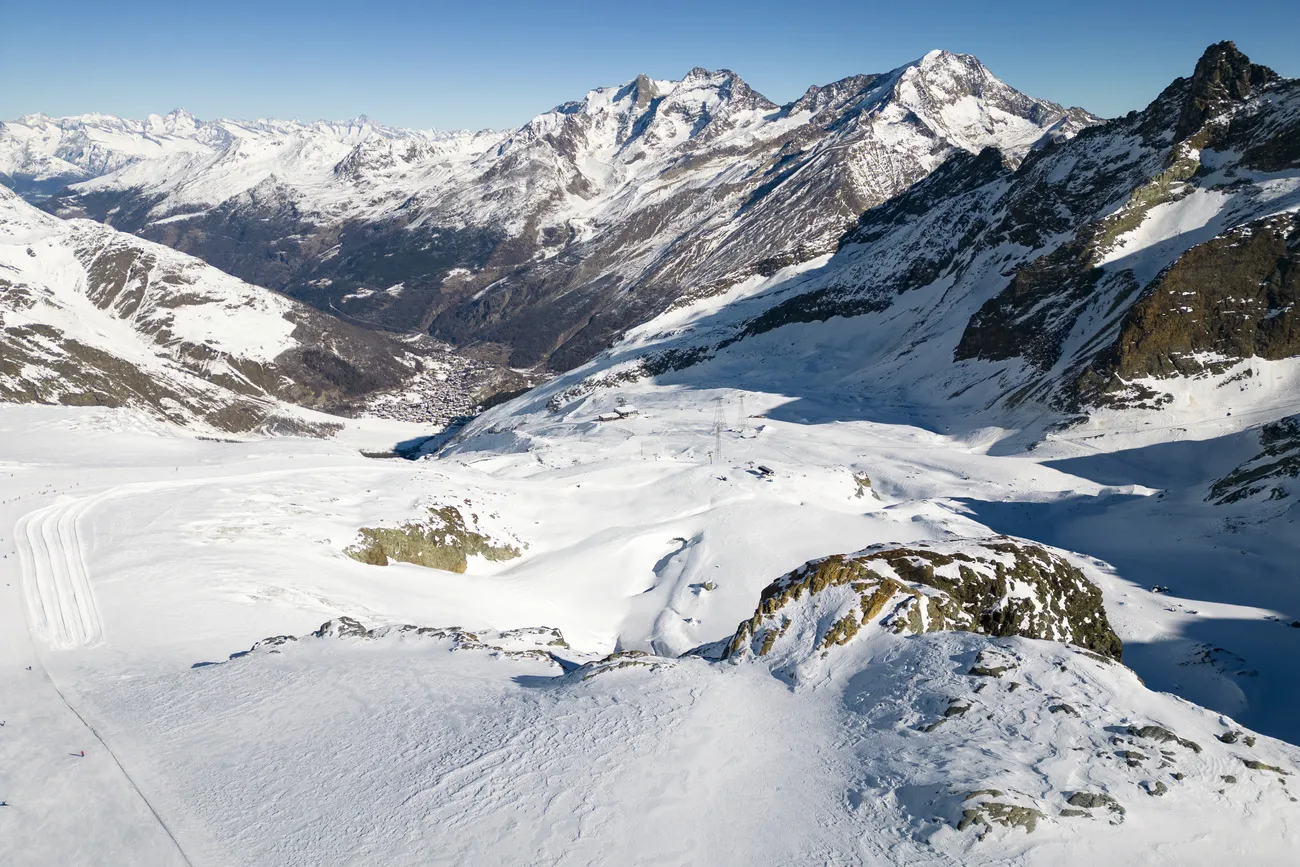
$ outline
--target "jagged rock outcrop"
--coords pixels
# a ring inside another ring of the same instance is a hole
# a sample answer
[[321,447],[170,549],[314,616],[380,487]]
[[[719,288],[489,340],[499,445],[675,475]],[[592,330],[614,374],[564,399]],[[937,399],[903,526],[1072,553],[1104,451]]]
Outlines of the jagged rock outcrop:
[[753,617],[739,626],[727,648],[725,658],[772,657],[785,669],[854,641],[860,635],[879,630],[915,634],[944,630],[968,631],[991,636],[1018,636],[1070,643],[1118,660],[1122,645],[1109,625],[1099,590],[1076,567],[1041,546],[1005,537],[903,546],[879,546],[851,555],[838,555],[811,562],[767,586]]
[[405,624],[368,627],[353,617],[341,616],[325,622],[314,632],[302,636],[284,635],[268,637],[257,642],[248,650],[231,654],[229,660],[241,659],[255,654],[278,653],[315,640],[354,640],[400,642],[411,641],[428,641],[454,652],[466,651],[485,652],[494,657],[542,661],[560,667],[552,653],[570,647],[560,630],[552,627],[527,627],[502,631],[486,630],[471,631],[458,627],[428,627]]

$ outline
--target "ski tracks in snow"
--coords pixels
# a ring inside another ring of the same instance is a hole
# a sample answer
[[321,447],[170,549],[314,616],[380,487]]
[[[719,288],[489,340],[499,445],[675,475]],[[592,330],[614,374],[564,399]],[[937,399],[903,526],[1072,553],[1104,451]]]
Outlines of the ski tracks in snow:
[[[139,482],[112,487],[97,494],[80,498],[61,498],[54,503],[24,515],[17,523],[14,534],[18,549],[31,634],[53,649],[64,650],[92,646],[103,637],[103,624],[85,560],[79,522],[88,511],[107,500],[171,489],[228,483],[243,483],[321,471],[316,467],[286,469],[170,481]],[[373,473],[371,468],[331,468],[331,472]]]
[[101,497],[87,497],[76,499],[64,499],[24,516],[19,520],[16,533],[30,627],[33,634],[56,649],[69,649],[93,645],[102,638],[103,625],[86,567],[78,525],[81,515]]

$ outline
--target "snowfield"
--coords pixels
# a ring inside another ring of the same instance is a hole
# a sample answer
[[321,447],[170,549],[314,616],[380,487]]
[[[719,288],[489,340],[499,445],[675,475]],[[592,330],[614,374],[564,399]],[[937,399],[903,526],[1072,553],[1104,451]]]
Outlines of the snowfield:
[[[1300,835],[1300,809],[1289,794],[1300,753],[1288,661],[1300,646],[1295,588],[1270,578],[1296,562],[1291,518],[1227,524],[1204,499],[1204,477],[1252,457],[1250,433],[1173,445],[1198,455],[1163,475],[1119,429],[1094,441],[1055,439],[1039,452],[995,456],[996,432],[962,439],[904,424],[819,418],[779,395],[637,384],[618,391],[640,411],[614,422],[595,422],[613,395],[601,392],[558,414],[510,404],[489,412],[435,460],[375,460],[359,454],[413,433],[356,421],[336,439],[198,440],[125,411],[13,406],[0,410],[4,575],[0,752],[5,770],[0,850],[8,863],[182,864],[1013,863],[1284,863]],[[794,683],[767,659],[720,661],[680,653],[731,637],[769,583],[808,560],[876,545],[975,539],[995,532],[1048,542],[1099,585],[1131,670],[1061,643],[953,632],[901,636],[883,628],[806,658]],[[523,556],[495,563],[473,557],[464,575],[401,563],[367,566],[343,555],[360,526],[393,525],[431,504],[462,504],[494,538],[518,539]],[[465,632],[315,630],[343,616],[374,626],[460,627]],[[558,629],[565,644],[511,637],[499,633],[531,627]]]
[[[1300,348],[1294,323],[1300,196],[1290,139],[1300,90],[1222,42],[1145,110],[1109,124],[1017,95],[971,59],[937,52],[886,77],[848,79],[778,111],[729,73],[695,70],[681,82],[636,81],[557,108],[498,142],[393,138],[377,127],[206,126],[215,162],[247,160],[253,180],[282,164],[379,188],[423,160],[433,188],[467,165],[560,166],[548,138],[562,129],[587,145],[571,167],[594,185],[567,190],[572,239],[664,190],[629,183],[647,169],[638,149],[704,138],[747,147],[828,99],[895,97],[856,117],[883,144],[921,123],[963,152],[895,187],[828,256],[774,258],[627,330],[588,362],[450,429],[362,417],[325,425],[193,427],[147,407],[58,406],[35,391],[39,363],[66,384],[84,356],[113,372],[125,357],[165,368],[168,339],[207,340],[234,372],[302,335],[275,315],[284,299],[220,277],[189,320],[161,303],[157,327],[131,329],[91,303],[91,267],[66,251],[71,235],[121,244],[120,232],[30,213],[0,192],[2,336],[29,353],[1,359],[0,536],[0,864],[209,865],[612,865],[1293,864],[1300,841],[1300,581]],[[89,185],[185,159],[199,127],[180,114],[145,124],[173,153],[126,162]],[[370,410],[413,402],[434,381],[465,391],[446,359],[397,371]],[[24,120],[24,141],[43,141],[36,179],[67,151],[38,116]],[[163,179],[177,203],[211,204],[235,189],[187,187],[180,173]],[[53,324],[105,351],[47,359]],[[391,274],[340,298],[405,297],[419,289]],[[655,123],[629,139],[622,124],[659,98]],[[387,358],[380,346],[344,368],[365,373]],[[985,142],[1013,143],[1015,172]]]

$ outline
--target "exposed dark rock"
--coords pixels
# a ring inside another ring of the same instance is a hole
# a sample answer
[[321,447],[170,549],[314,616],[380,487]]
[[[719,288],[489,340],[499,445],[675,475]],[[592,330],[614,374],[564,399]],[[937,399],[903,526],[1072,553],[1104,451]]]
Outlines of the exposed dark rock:
[[[729,656],[745,652],[765,656],[788,625],[785,608],[801,604],[816,604],[819,594],[830,588],[849,587],[858,602],[826,628],[816,650],[848,643],[864,625],[875,622],[894,631],[918,633],[948,629],[973,631],[992,636],[1018,636],[1065,641],[1118,660],[1122,647],[1107,620],[1099,590],[1074,566],[1041,547],[1005,537],[899,547],[882,546],[849,556],[839,555],[812,562],[770,584],[763,592],[756,613],[738,627],[728,650]],[[997,676],[1007,669],[982,660],[976,666],[988,669],[977,673]]]
[[1180,141],[1199,131],[1207,122],[1223,114],[1228,107],[1244,102],[1260,88],[1279,79],[1277,73],[1266,67],[1254,64],[1228,40],[1209,47],[1198,62],[1191,80],[1189,92],[1175,131],[1175,140]]
[[1156,741],[1162,743],[1176,743],[1199,754],[1202,748],[1197,743],[1180,737],[1168,729],[1157,725],[1146,725],[1144,726],[1128,726],[1127,733],[1131,736]]

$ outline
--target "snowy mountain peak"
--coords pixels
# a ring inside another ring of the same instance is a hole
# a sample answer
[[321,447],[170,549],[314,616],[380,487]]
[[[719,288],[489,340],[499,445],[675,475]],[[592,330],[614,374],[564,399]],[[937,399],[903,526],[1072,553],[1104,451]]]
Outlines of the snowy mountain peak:
[[199,120],[192,114],[182,108],[177,108],[164,115],[150,114],[143,125],[148,133],[193,136],[204,123]]
[[[972,153],[990,146],[999,147],[1014,163],[1043,136],[1044,130],[1067,116],[1067,110],[1056,103],[1028,96],[997,78],[974,56],[936,50],[888,74],[894,83],[879,109],[887,113],[892,106],[909,111],[934,134]],[[1096,123],[1098,119],[1085,112],[1077,112],[1076,128]]]
[[[527,342],[510,366],[531,367],[572,341],[556,361],[565,366],[589,358],[632,320],[643,321],[684,293],[709,293],[732,282],[830,252],[857,215],[918,182],[954,153],[996,147],[1015,163],[1067,112],[1054,104],[1029,97],[996,80],[974,57],[934,52],[891,73],[853,76],[809,91],[797,103],[779,108],[730,70],[695,67],[676,81],[642,75],[545,111],[511,133],[446,135],[383,128],[363,118],[347,122],[213,121],[182,135],[53,129],[42,146],[50,164],[39,169],[43,194],[59,193],[56,213],[96,217],[205,258],[215,266],[347,315],[397,328],[429,328],[446,341],[479,340],[482,328],[503,330],[488,339],[506,346]],[[346,263],[368,246],[399,268],[386,283],[414,289],[401,296],[381,294]],[[373,240],[340,246],[335,226],[358,220],[377,230]],[[277,249],[272,256],[215,244],[233,230]],[[11,163],[36,176],[30,148],[13,146]],[[548,306],[551,294],[571,298],[562,308],[533,321],[535,305]],[[1054,137],[1068,137],[1091,118],[1055,130]],[[8,144],[33,133],[0,136],[0,161]],[[628,295],[633,286],[645,287],[646,297]],[[454,292],[442,282],[453,271]]]

